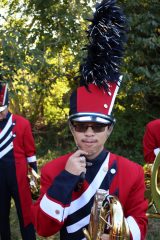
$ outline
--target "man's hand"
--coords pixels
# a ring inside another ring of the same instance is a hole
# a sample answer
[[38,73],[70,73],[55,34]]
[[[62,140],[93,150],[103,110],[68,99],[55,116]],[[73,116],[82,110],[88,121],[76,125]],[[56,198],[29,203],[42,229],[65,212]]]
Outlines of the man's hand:
[[79,176],[82,172],[86,173],[86,159],[84,155],[88,155],[86,154],[88,153],[82,150],[77,150],[75,153],[70,156],[66,164],[65,169],[67,171],[75,175]]

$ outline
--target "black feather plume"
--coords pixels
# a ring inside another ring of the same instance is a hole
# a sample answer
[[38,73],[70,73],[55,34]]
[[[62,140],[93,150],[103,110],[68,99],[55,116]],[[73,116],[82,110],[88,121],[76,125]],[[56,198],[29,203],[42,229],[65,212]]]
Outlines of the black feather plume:
[[118,83],[120,74],[119,69],[122,61],[124,49],[124,44],[126,41],[126,30],[127,32],[126,18],[123,13],[120,7],[115,6],[116,0],[103,0],[101,3],[96,5],[96,10],[93,16],[93,19],[89,20],[91,23],[88,28],[87,35],[89,42],[85,49],[87,52],[87,56],[84,61],[80,66],[80,85],[88,86],[88,84],[93,83],[99,87],[103,87],[107,92],[110,82],[117,82]]

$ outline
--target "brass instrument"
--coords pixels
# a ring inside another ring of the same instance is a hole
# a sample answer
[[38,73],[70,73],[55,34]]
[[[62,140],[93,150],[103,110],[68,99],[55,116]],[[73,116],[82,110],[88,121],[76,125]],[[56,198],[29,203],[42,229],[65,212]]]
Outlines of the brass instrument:
[[28,176],[29,180],[30,188],[33,201],[34,200],[35,200],[39,197],[40,189],[40,176],[33,168],[29,168]]
[[83,230],[85,236],[87,240],[100,240],[101,236],[104,232],[106,227],[110,230],[109,231],[110,240],[118,239],[129,240],[130,238],[130,234],[128,225],[125,218],[124,217],[122,206],[118,199],[115,196],[111,195],[107,195],[106,191],[102,189],[99,189],[96,194],[95,197],[93,207],[91,211],[90,221],[88,229],[88,231],[85,227]]
[[152,209],[151,208],[155,211],[153,213],[149,212],[147,214],[148,217],[153,218],[160,218],[160,152],[156,157],[153,163],[154,164],[145,164],[143,168],[144,169],[145,183],[146,187],[145,196],[149,201],[149,205],[148,210]]

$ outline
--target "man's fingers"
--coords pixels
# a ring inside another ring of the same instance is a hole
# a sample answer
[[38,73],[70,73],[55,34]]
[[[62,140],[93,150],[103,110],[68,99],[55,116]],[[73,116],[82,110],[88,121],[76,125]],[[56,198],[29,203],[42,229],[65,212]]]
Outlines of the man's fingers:
[[86,160],[85,156],[81,156],[79,157],[80,159],[80,163],[84,163]]
[[83,155],[87,155],[88,153],[84,151],[79,149],[80,150],[78,150],[73,154],[75,157],[79,157]]

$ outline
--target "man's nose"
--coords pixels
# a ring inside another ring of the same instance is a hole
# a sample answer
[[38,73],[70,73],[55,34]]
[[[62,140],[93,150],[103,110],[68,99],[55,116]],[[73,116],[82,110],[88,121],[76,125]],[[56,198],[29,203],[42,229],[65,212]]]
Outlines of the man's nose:
[[93,126],[87,126],[87,128],[85,132],[86,133],[94,133],[94,131],[92,127]]

